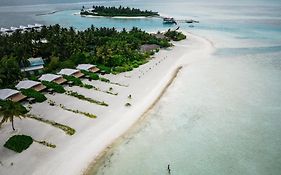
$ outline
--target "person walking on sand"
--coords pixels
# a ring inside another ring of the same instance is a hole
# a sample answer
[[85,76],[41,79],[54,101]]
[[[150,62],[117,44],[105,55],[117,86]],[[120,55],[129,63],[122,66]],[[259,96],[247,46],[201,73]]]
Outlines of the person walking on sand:
[[169,163],[167,169],[169,174],[171,174],[170,164]]

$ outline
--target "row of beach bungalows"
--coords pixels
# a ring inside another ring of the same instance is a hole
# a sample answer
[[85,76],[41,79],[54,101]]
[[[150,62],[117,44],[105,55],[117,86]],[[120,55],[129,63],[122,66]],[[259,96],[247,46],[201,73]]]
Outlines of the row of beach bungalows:
[[[37,91],[42,91],[47,88],[39,81],[28,80],[24,80],[22,81],[21,81],[15,86],[17,90],[13,89],[0,89],[0,99],[3,100],[10,100],[16,102],[22,101],[23,100],[27,97],[22,94],[19,90],[24,89],[31,89],[31,88]],[[87,71],[94,73],[98,72],[99,70],[95,65],[89,64],[81,64],[76,67],[76,69],[65,69],[59,70],[61,71],[56,74],[43,74],[39,79],[40,81],[44,81],[53,82],[58,84],[62,84],[66,82],[68,81],[62,77],[64,76],[62,75],[73,76],[79,78],[85,75],[81,72],[82,70]]]
[[44,25],[40,24],[37,24],[31,25],[30,24],[26,26],[22,26],[22,25],[18,27],[2,28],[0,29],[0,33],[4,35],[6,34],[8,35],[13,33],[17,31],[23,31],[21,32],[30,31],[33,29],[36,30],[41,30]]

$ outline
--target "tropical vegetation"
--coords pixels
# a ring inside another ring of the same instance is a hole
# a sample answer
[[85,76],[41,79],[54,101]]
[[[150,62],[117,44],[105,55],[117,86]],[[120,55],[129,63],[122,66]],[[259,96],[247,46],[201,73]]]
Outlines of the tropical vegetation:
[[[62,28],[59,24],[51,26],[43,27],[40,31],[34,30],[27,32],[15,32],[11,35],[0,35],[0,88],[12,87],[25,76],[20,70],[22,67],[29,66],[28,58],[33,57],[42,57],[45,63],[45,67],[42,73],[54,73],[63,68],[75,68],[77,64],[86,63],[97,65],[100,69],[106,73],[112,72],[117,73],[124,71],[129,71],[138,65],[145,63],[150,56],[150,53],[143,53],[139,51],[140,46],[144,44],[156,44],[162,47],[167,47],[171,46],[168,39],[161,39],[156,37],[137,28],[133,28],[128,31],[126,30],[118,31],[114,28],[96,28],[92,26],[84,31],[77,31],[72,28]],[[43,39],[48,41],[47,43],[33,42],[42,40]]]
[[169,38],[173,40],[174,41],[178,41],[186,39],[186,34],[185,36],[182,32],[178,32],[175,30],[171,30],[169,29],[164,35]]
[[108,104],[102,101],[102,102],[97,100],[91,99],[93,98],[86,97],[83,95],[73,91],[67,91],[66,93],[67,95],[75,97],[81,100],[88,101],[88,102],[97,104],[103,106],[108,106]]
[[12,125],[12,129],[15,130],[14,123],[14,117],[19,117],[17,118],[25,117],[25,114],[28,112],[26,108],[19,103],[18,102],[14,102],[9,100],[0,100],[0,117],[2,117],[1,121],[0,122],[0,128],[3,123],[10,121]]
[[42,122],[46,124],[52,125],[52,126],[60,129],[64,131],[67,135],[71,135],[75,134],[76,131],[74,131],[76,130],[66,125],[61,124],[51,120],[45,119],[41,117],[36,116],[31,114],[27,114],[26,117],[29,118],[36,120],[40,122]]
[[29,89],[21,89],[22,94],[30,98],[34,98],[36,102],[42,103],[43,102],[46,100],[47,100],[47,99],[43,93],[42,95],[42,93],[35,90],[31,88]]
[[103,16],[113,17],[116,16],[123,16],[128,17],[143,16],[148,17],[155,16],[159,16],[158,12],[149,11],[147,10],[143,11],[139,9],[135,8],[123,7],[122,6],[116,7],[112,6],[114,7],[96,6],[95,5],[91,8],[93,9],[85,9],[84,6],[82,8],[80,14],[83,15]]
[[46,86],[48,88],[53,90],[58,93],[64,93],[65,91],[64,87],[61,85],[53,82],[43,81],[42,80],[42,84]]
[[16,152],[20,153],[28,148],[33,142],[33,141],[32,137],[25,135],[15,135],[11,137],[10,137],[6,143],[4,144],[4,148],[5,147]]

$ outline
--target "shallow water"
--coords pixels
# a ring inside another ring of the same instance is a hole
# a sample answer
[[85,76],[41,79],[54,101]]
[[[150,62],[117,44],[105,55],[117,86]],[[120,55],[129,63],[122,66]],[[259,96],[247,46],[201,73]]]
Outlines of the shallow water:
[[[209,58],[194,63],[184,68],[166,94],[156,106],[148,118],[135,133],[112,150],[112,154],[105,159],[105,163],[99,169],[98,174],[113,175],[142,175],[167,174],[167,165],[171,164],[172,174],[176,175],[199,174],[264,174],[279,175],[281,171],[281,52],[281,2],[277,0],[269,0],[225,1],[221,0],[211,1],[203,0],[187,2],[183,0],[170,1],[166,0],[134,1],[121,1],[97,2],[101,4],[126,5],[147,9],[155,10],[166,16],[173,16],[179,19],[186,19],[193,18],[201,22],[191,29],[188,24],[180,24],[181,28],[195,33],[205,37],[212,41],[217,49]],[[59,23],[65,27],[72,26],[77,29],[83,29],[93,24],[98,27],[104,26],[129,29],[135,25],[149,31],[163,30],[172,27],[163,25],[161,20],[156,18],[142,19],[83,18],[72,15],[78,10],[69,10],[75,8],[79,9],[82,4],[73,0],[63,4],[38,5],[35,13],[48,12],[59,9],[68,9],[51,15],[35,16],[32,6],[26,5],[20,9],[30,15],[29,20],[39,21],[45,24]],[[0,13],[8,13],[10,7],[0,7]],[[64,3],[67,1],[51,1],[58,3]]]
[[[261,174],[279,175],[281,171],[281,50],[281,35],[280,11],[272,11],[281,7],[256,7],[256,12],[252,10],[248,12],[244,6],[231,9],[215,6],[211,8],[205,6],[201,8],[215,13],[210,15],[208,11],[204,11],[205,16],[198,14],[201,23],[190,30],[187,25],[182,25],[183,28],[210,39],[218,49],[210,58],[195,63],[184,68],[177,79],[149,116],[148,120],[142,124],[138,131],[118,145],[104,161],[97,174],[114,175],[127,175],[131,174],[138,175],[167,174],[167,164],[171,165],[172,173],[177,175],[196,174]],[[175,13],[183,18],[198,11],[193,11],[186,13],[180,12],[182,7]],[[196,8],[200,12],[200,6]],[[243,10],[235,12],[239,8]]]

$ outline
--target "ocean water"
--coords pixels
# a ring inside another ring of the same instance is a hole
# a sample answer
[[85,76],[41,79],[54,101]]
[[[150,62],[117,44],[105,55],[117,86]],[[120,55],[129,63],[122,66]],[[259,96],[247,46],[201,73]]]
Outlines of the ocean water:
[[[281,16],[281,0],[217,0],[213,1],[201,0],[177,0],[173,1],[165,0],[133,0],[117,0],[115,1],[94,1],[95,4],[114,5],[125,5],[158,11],[165,16],[172,16],[178,19],[188,19],[192,18],[201,21],[192,28],[187,24],[180,24],[181,28],[206,38],[214,43],[216,50],[211,56],[205,59],[198,58],[197,62],[183,68],[178,77],[144,122],[128,137],[114,147],[99,168],[97,174],[102,175],[144,175],[167,174],[167,164],[171,165],[171,175],[188,175],[192,174],[201,175],[217,175],[221,174],[238,175],[250,174],[257,175],[279,175],[281,171]],[[84,5],[89,6],[93,4],[89,1],[43,0],[39,1],[31,0],[25,2],[13,0],[0,2],[0,25],[7,26],[34,22],[38,22],[48,25],[58,23],[66,27],[72,26],[77,29],[84,29],[92,25],[99,27],[115,27],[119,29],[125,28],[129,29],[136,26],[148,31],[156,31],[174,27],[163,25],[161,20],[157,18],[139,19],[84,18],[74,15]],[[59,12],[49,15],[36,16],[35,14],[47,13],[54,11]]]

